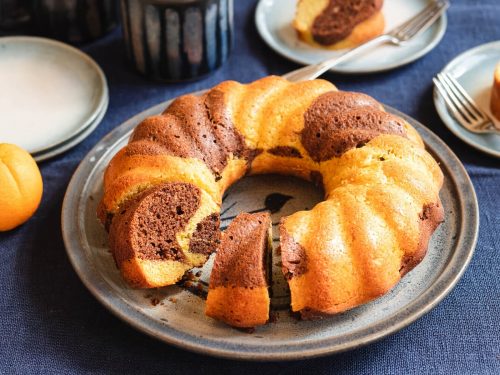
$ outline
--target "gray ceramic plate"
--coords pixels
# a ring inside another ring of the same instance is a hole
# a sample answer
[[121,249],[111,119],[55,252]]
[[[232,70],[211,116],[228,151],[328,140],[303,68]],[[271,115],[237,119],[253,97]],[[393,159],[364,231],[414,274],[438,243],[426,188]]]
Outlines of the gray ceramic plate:
[[[490,103],[491,91],[495,66],[500,63],[500,41],[496,41],[478,46],[463,53],[452,60],[442,71],[450,74],[455,77],[475,101],[481,109],[487,113],[496,122],[496,126],[500,129],[500,122],[491,114],[490,107]],[[437,111],[442,120],[451,132],[463,141],[473,147],[490,155],[495,156],[500,158],[500,134],[477,134],[469,131],[460,125],[450,113],[443,99],[434,88],[434,103]]]
[[16,144],[33,154],[46,154],[68,143],[94,124],[101,113],[105,110],[109,99],[107,82],[103,72],[96,62],[86,54],[71,46],[54,40],[36,37],[13,36],[0,38],[0,81],[4,90],[8,89],[8,95],[0,95],[0,111],[3,123],[7,123],[11,126],[0,126],[0,140]]
[[[296,2],[299,0],[260,0],[257,6],[255,14],[256,27],[263,40],[275,51],[285,57],[297,63],[307,65],[314,64],[339,55],[345,52],[313,47],[298,39],[296,31],[292,28],[292,22],[295,16]],[[339,73],[373,73],[393,69],[412,62],[430,52],[441,40],[447,28],[447,17],[444,15],[426,31],[403,46],[382,45],[335,67],[330,70]],[[429,0],[385,0],[382,10],[385,20],[385,31],[388,31],[401,24],[416,14],[429,4]]]
[[70,149],[76,146],[91,134],[97,127],[101,122],[105,115],[108,107],[109,102],[108,98],[106,98],[101,111],[94,120],[94,121],[67,140],[53,147],[47,149],[43,151],[36,153],[32,153],[32,157],[38,162],[46,160],[54,157],[65,152]]
[[[126,143],[133,128],[146,116],[159,113],[167,106],[167,102],[151,108],[134,117],[115,129],[98,143],[82,161],[69,184],[62,210],[62,232],[70,261],[83,282],[99,301],[120,318],[142,331],[165,342],[190,350],[221,357],[256,360],[285,360],[307,358],[348,350],[372,342],[403,328],[430,310],[447,295],[460,278],[471,258],[476,244],[478,229],[478,205],[472,184],[463,166],[454,154],[439,138],[418,122],[390,108],[388,110],[406,118],[422,135],[430,151],[439,162],[445,175],[445,181],[441,196],[446,212],[446,220],[432,237],[428,253],[424,261],[411,272],[388,294],[373,302],[323,321],[305,322],[295,320],[288,312],[288,297],[280,275],[277,255],[274,261],[273,309],[276,321],[249,333],[241,332],[204,316],[204,300],[195,293],[199,288],[204,289],[209,278],[211,260],[199,271],[201,275],[186,283],[151,291],[130,289],[124,282],[117,271],[107,247],[106,233],[96,219],[96,206],[102,195],[102,177],[109,160]],[[322,198],[320,193],[307,183],[290,178],[268,175],[245,178],[228,190],[222,209],[224,227],[237,212],[259,210],[270,204],[280,210],[272,215],[275,223],[280,216],[311,207]]]

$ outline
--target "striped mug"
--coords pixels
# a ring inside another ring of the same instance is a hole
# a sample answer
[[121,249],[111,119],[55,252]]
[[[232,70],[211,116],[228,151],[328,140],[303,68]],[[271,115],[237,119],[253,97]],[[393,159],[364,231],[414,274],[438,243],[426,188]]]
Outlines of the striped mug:
[[122,21],[124,37],[129,58],[138,71],[144,75],[161,81],[179,81],[193,79],[203,76],[219,68],[228,58],[232,45],[233,15],[233,0],[121,0]]

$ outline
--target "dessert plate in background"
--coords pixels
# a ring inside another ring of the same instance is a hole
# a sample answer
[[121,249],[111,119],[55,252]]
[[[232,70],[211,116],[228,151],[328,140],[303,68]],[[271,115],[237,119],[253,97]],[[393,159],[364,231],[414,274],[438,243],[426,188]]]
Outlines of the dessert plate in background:
[[2,83],[0,99],[0,111],[1,115],[0,136],[2,142],[13,143],[20,146],[33,154],[54,154],[54,150],[65,150],[69,144],[74,145],[76,139],[83,140],[77,135],[87,134],[86,130],[95,127],[96,121],[106,111],[108,100],[108,90],[105,77],[99,66],[87,55],[77,49],[63,43],[44,38],[32,37],[0,37],[0,79]]
[[[445,66],[442,72],[450,73],[458,81],[475,101],[481,109],[489,115],[496,122],[496,126],[500,128],[500,122],[491,114],[490,105],[490,100],[495,66],[500,62],[500,41],[496,41],[478,46],[463,53],[458,56]],[[437,111],[442,120],[449,130],[464,142],[477,149],[493,156],[500,157],[500,134],[478,134],[469,131],[459,124],[450,113],[443,99],[435,88],[434,93],[434,103]]]
[[104,117],[108,107],[109,101],[107,98],[103,106],[102,110],[97,114],[97,118],[86,127],[81,130],[73,136],[67,140],[53,147],[49,148],[37,153],[33,153],[32,157],[38,162],[46,160],[61,154],[66,151],[72,148],[81,142],[89,136],[97,127],[100,123]]
[[[142,112],[119,126],[97,143],[80,164],[72,178],[65,196],[62,211],[62,232],[68,256],[75,270],[84,284],[103,305],[120,318],[144,333],[170,344],[204,354],[229,358],[256,360],[294,360],[330,354],[362,346],[395,332],[411,323],[437,305],[451,290],[460,278],[471,258],[477,241],[478,225],[478,205],[473,186],[462,164],[448,147],[435,135],[421,124],[389,107],[386,109],[403,117],[419,131],[429,150],[439,163],[444,173],[444,184],[440,194],[446,214],[446,220],[432,236],[427,256],[418,266],[404,277],[389,293],[370,303],[321,321],[298,321],[289,314],[289,302],[280,268],[280,258],[275,249],[273,253],[273,286],[272,309],[275,321],[250,333],[231,328],[204,315],[204,299],[197,293],[205,288],[209,279],[212,257],[203,268],[197,270],[182,284],[151,290],[138,290],[128,287],[116,267],[107,245],[107,234],[96,218],[96,208],[102,196],[103,174],[111,158],[127,143],[133,129],[147,116],[161,113],[170,102],[165,102]],[[264,175],[246,177],[231,187],[225,195],[221,212],[221,224],[224,228],[238,212],[270,209],[274,224],[282,216],[311,207],[323,199],[320,192],[304,181],[283,176]]]
[[[308,65],[317,63],[342,54],[345,50],[338,51],[316,48],[298,39],[296,32],[292,25],[295,14],[297,0],[260,0],[256,10],[255,19],[257,28],[261,36],[268,45],[277,52],[287,58],[300,64]],[[340,73],[370,73],[388,70],[407,64],[421,57],[433,49],[441,40],[445,32],[447,23],[446,13],[429,28],[429,29],[403,46],[385,45],[380,46],[332,68],[332,71]],[[392,29],[415,15],[429,4],[429,0],[385,0],[382,11],[386,22],[385,31]]]

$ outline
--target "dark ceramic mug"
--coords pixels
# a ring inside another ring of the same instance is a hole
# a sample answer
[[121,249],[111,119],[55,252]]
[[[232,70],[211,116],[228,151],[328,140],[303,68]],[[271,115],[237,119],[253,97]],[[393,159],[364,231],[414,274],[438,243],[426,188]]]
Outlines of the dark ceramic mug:
[[207,74],[219,68],[228,58],[232,45],[233,15],[233,0],[121,0],[122,20],[123,30],[128,56],[138,71],[147,76],[156,79],[166,81],[177,81],[193,79]]
[[0,0],[0,29],[7,30],[13,29],[20,26],[25,24],[29,21],[30,17],[29,12],[29,0]]
[[118,20],[118,0],[32,0],[33,4],[33,21],[37,31],[46,36],[72,43],[81,43],[93,40],[102,36],[117,26]]

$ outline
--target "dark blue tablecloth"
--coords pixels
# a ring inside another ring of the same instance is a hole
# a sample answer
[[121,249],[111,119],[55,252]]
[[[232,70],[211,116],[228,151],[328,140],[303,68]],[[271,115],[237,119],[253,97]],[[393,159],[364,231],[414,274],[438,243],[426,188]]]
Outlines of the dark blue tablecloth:
[[20,228],[0,235],[0,373],[242,373],[359,373],[500,374],[500,161],[474,150],[453,136],[441,122],[433,106],[431,78],[458,53],[483,43],[500,39],[500,0],[453,1],[449,14],[449,25],[444,39],[438,47],[417,62],[388,73],[363,76],[345,76],[330,74],[324,76],[342,89],[363,91],[421,121],[448,143],[465,165],[477,191],[481,216],[479,240],[474,257],[460,282],[445,300],[429,313],[404,330],[369,346],[342,354],[304,361],[266,364],[239,362],[206,357],[169,346],[136,331],[115,317],[96,301],[79,280],[67,258],[61,236],[60,215],[63,196],[72,174],[80,161],[99,139],[131,116],[152,105],[177,95],[208,87],[227,78],[247,82],[269,74],[281,74],[298,67],[272,51],[258,36],[253,20],[255,1],[235,0],[236,43],[231,58],[224,67],[208,78],[195,82],[169,85],[150,82],[140,77],[126,64],[119,31],[83,48],[100,64],[107,76],[110,88],[110,107],[104,121],[90,137],[69,152],[41,164],[45,190],[41,207],[33,218]]

